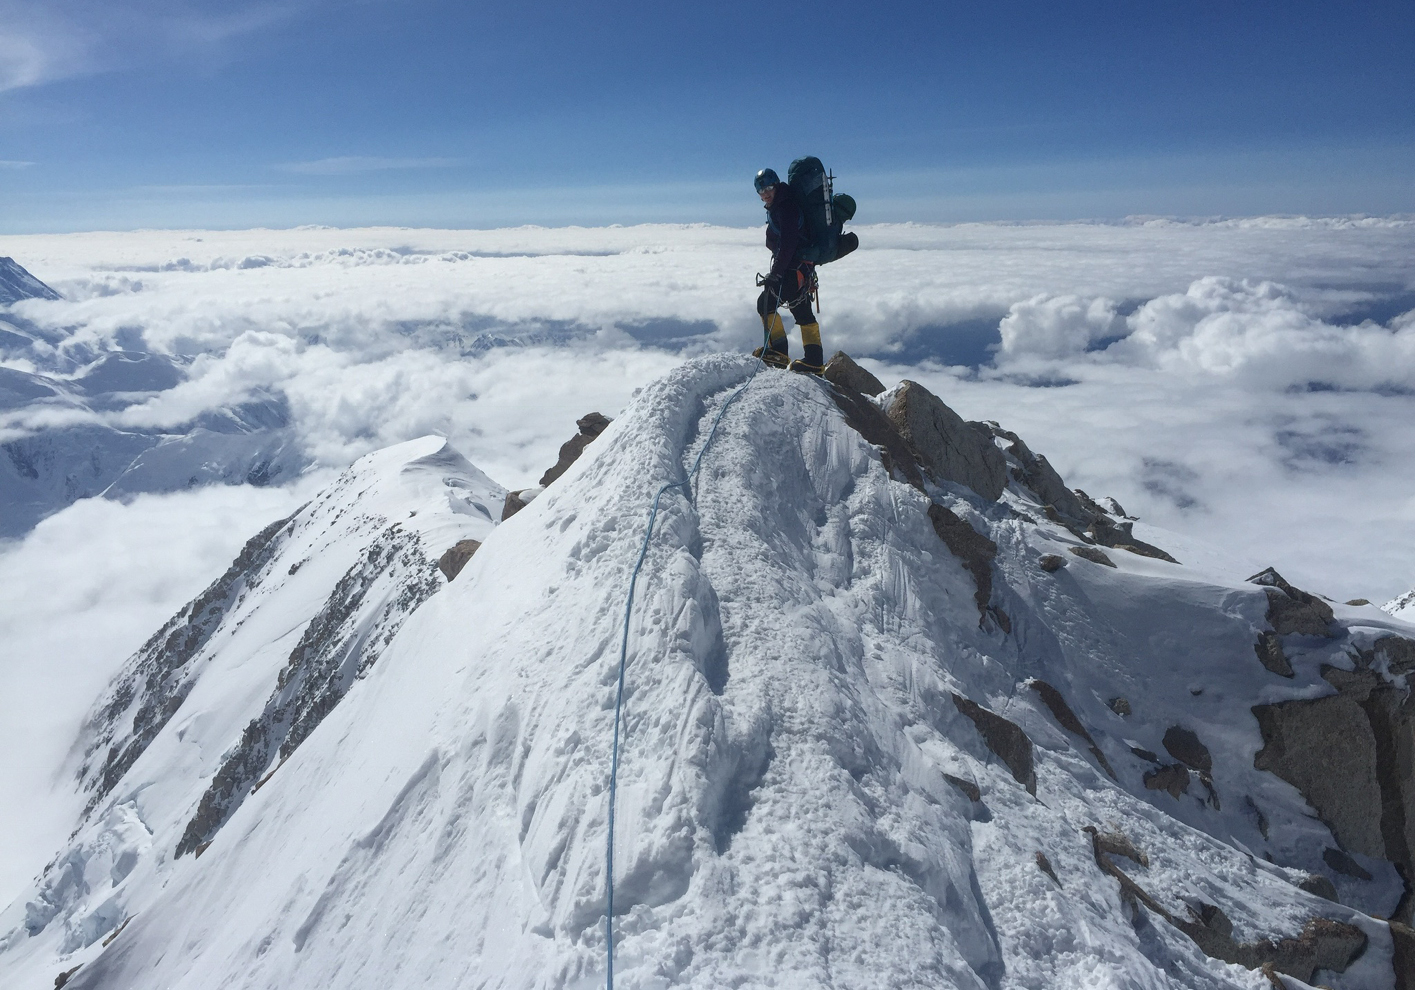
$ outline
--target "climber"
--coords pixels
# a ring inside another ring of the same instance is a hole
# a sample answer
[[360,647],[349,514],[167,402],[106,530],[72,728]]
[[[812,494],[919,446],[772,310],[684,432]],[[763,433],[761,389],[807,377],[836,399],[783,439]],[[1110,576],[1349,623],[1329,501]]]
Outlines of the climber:
[[[753,353],[766,363],[799,372],[820,375],[824,370],[823,354],[818,323],[812,310],[812,300],[815,284],[815,264],[800,259],[805,239],[805,218],[795,191],[770,168],[764,168],[756,174],[754,186],[768,213],[766,244],[773,256],[770,272],[764,279],[757,305],[768,339],[765,349],[757,348]],[[778,309],[784,305],[789,309],[802,334],[803,359],[790,361],[786,332]]]

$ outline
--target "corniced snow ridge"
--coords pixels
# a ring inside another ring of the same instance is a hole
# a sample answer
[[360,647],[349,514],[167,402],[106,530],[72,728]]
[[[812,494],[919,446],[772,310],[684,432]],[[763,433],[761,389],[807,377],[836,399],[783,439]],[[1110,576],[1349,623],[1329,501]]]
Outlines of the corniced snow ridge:
[[[616,982],[619,987],[1291,988],[1323,983],[1349,990],[1410,988],[1414,730],[1406,683],[1415,663],[1415,627],[1365,605],[1341,605],[1293,587],[1274,571],[1232,575],[1186,548],[1182,564],[1164,550],[1165,535],[1064,484],[1045,459],[996,423],[968,423],[914,382],[888,388],[840,356],[826,381],[762,371],[726,413],[690,497],[665,496],[632,617],[616,827]],[[4,915],[0,968],[5,986],[189,988],[593,987],[603,985],[606,789],[623,600],[652,493],[695,460],[720,407],[753,370],[744,358],[694,360],[647,388],[533,499],[513,499],[433,437],[369,455],[310,505],[252,539],[230,570],[139,650],[96,707],[79,745],[90,809],[28,898]],[[448,584],[434,562],[460,548]]]

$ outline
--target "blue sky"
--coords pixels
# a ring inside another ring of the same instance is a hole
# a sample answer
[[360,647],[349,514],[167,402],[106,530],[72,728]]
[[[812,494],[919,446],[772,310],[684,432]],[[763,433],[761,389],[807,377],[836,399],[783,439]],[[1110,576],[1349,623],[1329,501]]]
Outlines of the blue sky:
[[439,0],[312,0],[259,2],[0,0],[0,232],[167,226],[288,226],[303,223],[471,226],[666,221],[757,222],[750,175],[809,152],[825,159],[862,203],[860,222],[1284,213],[1415,213],[1415,14],[1406,3],[1209,2],[709,4],[691,8],[632,2],[605,7],[539,2],[488,6]]

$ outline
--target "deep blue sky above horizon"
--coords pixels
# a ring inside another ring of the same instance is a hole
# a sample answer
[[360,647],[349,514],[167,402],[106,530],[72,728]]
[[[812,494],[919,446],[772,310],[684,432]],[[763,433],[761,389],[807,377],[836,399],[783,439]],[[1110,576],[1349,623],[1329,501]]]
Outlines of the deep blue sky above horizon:
[[187,226],[289,226],[303,223],[457,226],[664,221],[756,224],[750,174],[808,152],[821,155],[862,203],[860,222],[1055,219],[1164,215],[1415,213],[1415,14],[1407,0],[1347,5],[1305,2],[1075,3],[718,3],[689,9],[630,1],[605,8],[545,1],[491,6],[432,0],[319,0],[207,3],[190,0],[0,0],[0,232]]

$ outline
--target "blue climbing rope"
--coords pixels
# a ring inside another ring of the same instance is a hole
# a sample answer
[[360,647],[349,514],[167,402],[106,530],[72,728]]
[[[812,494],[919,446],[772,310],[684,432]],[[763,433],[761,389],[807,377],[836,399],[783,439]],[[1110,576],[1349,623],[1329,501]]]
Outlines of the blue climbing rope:
[[[673,488],[683,488],[690,503],[694,500],[690,486],[698,472],[704,457],[712,444],[725,412],[746,389],[765,364],[760,358],[747,379],[725,402],[715,418],[706,440],[685,477],[681,480],[664,484],[655,494],[637,561],[632,572],[626,601],[618,673],[608,803],[606,866],[607,889],[606,930],[607,974],[606,989],[613,990],[614,941],[613,936],[614,862],[614,832],[620,728],[629,635],[629,627],[638,576],[645,561],[662,496]],[[769,343],[768,332],[764,320],[763,335],[763,355]]]

